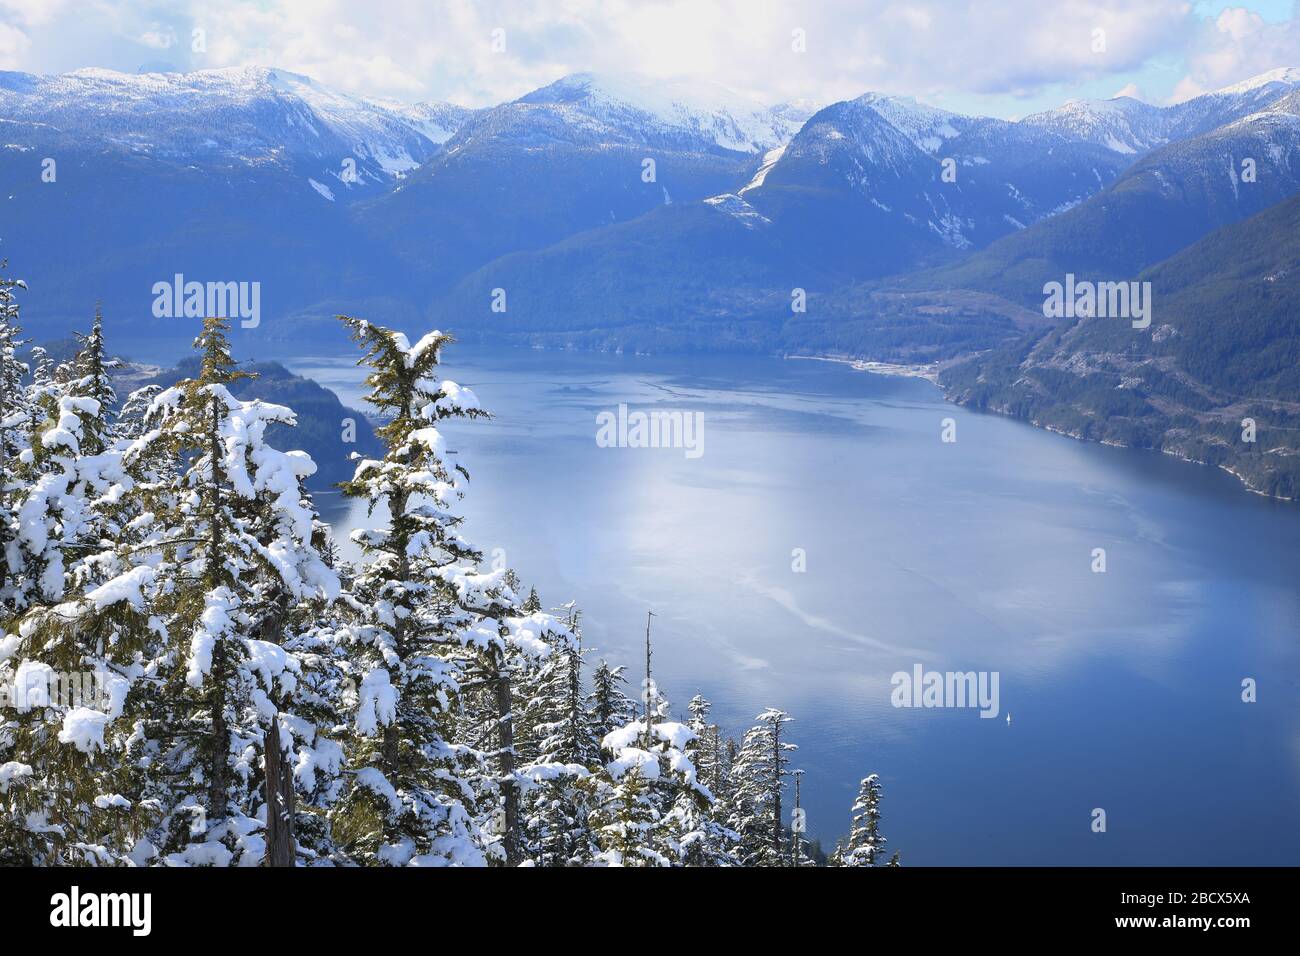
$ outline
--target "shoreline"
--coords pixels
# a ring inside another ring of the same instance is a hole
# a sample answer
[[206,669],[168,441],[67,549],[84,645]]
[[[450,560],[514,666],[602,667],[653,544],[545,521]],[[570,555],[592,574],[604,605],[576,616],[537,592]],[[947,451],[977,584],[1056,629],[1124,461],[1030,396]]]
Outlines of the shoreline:
[[1299,499],[1271,493],[1254,486],[1249,476],[1236,469],[1229,463],[1213,463],[1189,457],[1174,449],[1162,448],[1143,449],[1111,439],[1091,439],[1078,434],[997,408],[976,409],[953,399],[938,381],[942,363],[923,365],[867,361],[840,355],[788,355],[783,358],[820,361],[849,365],[856,370],[885,376],[922,378],[934,384],[940,391],[945,402],[978,413],[982,412],[1025,423],[1031,427],[1077,441],[1132,451],[1152,451],[1191,464],[1218,469],[1235,478],[1240,488],[1250,494],[1269,500],[1295,504]]
[[[1192,464],[1216,468],[1235,478],[1240,488],[1251,494],[1268,500],[1295,503],[1297,499],[1269,493],[1253,486],[1248,477],[1232,468],[1229,464],[1214,464],[1187,457],[1174,450],[1162,448],[1142,449],[1116,441],[1092,439],[997,408],[976,409],[953,399],[937,380],[944,363],[916,364],[869,361],[843,355],[784,355],[779,357],[784,360],[817,361],[850,366],[853,370],[889,377],[919,378],[929,382],[939,390],[944,402],[977,413],[986,413],[1021,422],[1036,429],[1077,441],[1133,451],[1152,451]],[[533,345],[528,350],[537,351],[575,351],[595,354],[618,355],[623,353],[607,350],[577,349],[549,349],[544,346]],[[632,353],[649,357],[660,353]]]
[[908,377],[925,379],[938,387],[939,363],[923,364],[913,364],[870,361],[843,356],[821,355],[785,355],[783,359],[819,361],[848,365],[855,370],[890,377]]

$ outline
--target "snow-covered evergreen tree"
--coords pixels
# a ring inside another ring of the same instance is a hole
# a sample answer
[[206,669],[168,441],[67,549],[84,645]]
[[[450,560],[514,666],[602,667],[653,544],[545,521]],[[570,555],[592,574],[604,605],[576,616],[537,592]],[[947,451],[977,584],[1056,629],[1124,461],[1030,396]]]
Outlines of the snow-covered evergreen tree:
[[[151,678],[137,703],[142,718],[132,756],[147,770],[142,795],[160,807],[159,848],[170,864],[260,864],[268,856],[268,839],[285,818],[267,819],[266,771],[277,767],[296,732],[304,738],[296,761],[311,760],[317,731],[283,710],[299,686],[303,662],[285,647],[293,619],[310,619],[338,593],[338,582],[315,548],[316,517],[301,484],[316,468],[305,453],[279,451],[266,444],[266,430],[274,424],[293,425],[293,412],[280,406],[234,398],[228,387],[243,376],[230,354],[225,320],[207,318],[196,344],[202,355],[197,376],[157,394],[150,409],[148,430],[125,449],[132,467],[165,469],[168,461],[181,461],[185,467],[159,473],[141,491],[149,506],[149,538],[137,550],[139,564],[116,581],[147,587],[152,615],[149,624],[161,640],[160,655],[145,666]],[[294,856],[290,835],[286,859]]]
[[461,623],[463,650],[457,657],[466,688],[477,688],[471,696],[481,700],[476,712],[487,717],[471,722],[476,738],[492,745],[480,754],[485,772],[481,778],[480,801],[493,821],[483,829],[494,842],[492,849],[499,861],[511,866],[525,863],[525,788],[582,776],[587,772],[582,765],[564,762],[559,754],[539,753],[535,760],[521,763],[515,744],[517,689],[526,676],[545,672],[551,659],[564,657],[576,639],[554,616],[539,611],[525,613],[501,572],[481,573],[472,566],[457,564],[439,569],[443,580],[454,587],[455,617]]
[[698,866],[730,866],[739,864],[739,835],[727,826],[730,786],[720,728],[708,720],[712,704],[701,695],[695,695],[687,705],[690,715],[687,724],[693,735],[686,745],[686,753],[693,763],[700,785],[708,790],[710,798],[702,804],[694,800],[680,800],[673,810],[684,833],[685,865]]
[[341,631],[359,687],[350,743],[352,783],[334,815],[335,835],[350,858],[366,863],[444,865],[522,862],[520,791],[523,784],[515,749],[512,680],[566,639],[567,631],[548,614],[525,611],[506,570],[479,571],[480,552],[461,536],[459,505],[469,473],[448,451],[439,427],[446,420],[485,416],[472,392],[436,375],[441,350],[452,339],[435,330],[412,345],[405,335],[357,319],[343,318],[366,353],[368,401],[388,420],[377,432],[387,448],[383,460],[361,460],[344,492],[386,512],[386,526],[353,533],[368,559],[352,586],[353,621]]
[[93,401],[94,406],[82,402],[80,446],[83,454],[96,455],[107,449],[115,434],[111,415],[117,404],[116,392],[111,383],[110,372],[118,363],[107,354],[103,333],[103,319],[101,311],[97,307],[90,332],[85,334],[75,333],[79,347],[71,366],[65,393],[75,398]]
[[843,851],[841,866],[875,866],[883,853],[886,840],[879,830],[881,788],[878,775],[872,774],[861,781],[858,795],[853,805],[851,828]]
[[156,397],[162,390],[160,386],[148,385],[131,392],[123,403],[117,416],[114,431],[116,437],[129,440],[134,440],[143,436],[146,431],[146,417]]
[[781,710],[770,708],[757,715],[757,722],[746,734],[734,762],[732,774],[735,790],[728,825],[740,835],[742,861],[749,866],[781,866],[789,864],[788,855],[783,852],[784,826],[782,819],[781,800],[789,770],[789,753],[798,748],[786,739],[786,728],[793,718]]
[[[600,851],[598,863],[613,866],[672,866],[701,861],[693,857],[692,845],[700,836],[696,822],[703,819],[699,812],[712,798],[698,780],[695,769],[684,749],[693,736],[685,724],[654,719],[648,733],[644,721],[635,720],[604,737],[605,766],[586,783],[592,799],[591,825]],[[687,813],[684,801],[691,801],[695,810]]]
[[724,756],[720,728],[709,720],[712,703],[701,695],[694,695],[688,705],[689,717],[687,724],[695,736],[691,746],[691,755],[701,782],[717,795],[721,793]]
[[623,666],[610,667],[602,658],[592,676],[592,689],[587,699],[587,707],[593,723],[593,733],[602,740],[609,734],[625,726],[638,717],[637,704],[622,690],[626,685]]
[[[600,741],[583,695],[580,614],[572,603],[565,607],[565,626],[573,638],[545,661],[532,685],[527,710],[531,734],[540,740],[537,757],[523,769],[537,781],[526,798],[527,826],[531,851],[539,866],[580,866],[589,864],[598,851],[589,823],[590,809],[589,790],[579,785],[582,779],[601,766]],[[574,772],[556,773],[555,767],[575,768]],[[544,773],[535,773],[537,767],[552,768]],[[534,589],[528,603],[537,598]]]
[[453,741],[460,681],[454,648],[461,622],[448,620],[450,610],[439,569],[449,563],[477,560],[478,554],[457,533],[462,518],[453,510],[466,472],[447,459],[445,442],[436,425],[438,407],[468,417],[480,414],[468,395],[448,389],[434,377],[439,351],[449,338],[435,331],[412,345],[405,335],[356,319],[343,319],[366,353],[358,364],[368,365],[366,401],[388,420],[378,431],[387,451],[381,460],[361,460],[344,493],[366,501],[372,515],[378,510],[387,518],[381,526],[352,533],[366,559],[347,599],[353,614],[341,633],[357,688],[349,740],[349,784],[332,817],[335,838],[347,859],[369,865],[473,865],[487,862],[477,820],[474,753]]
[[[23,344],[17,291],[26,289],[25,281],[0,275],[0,627],[4,626],[16,611],[18,578],[21,572],[21,561],[11,550],[14,519],[14,496],[23,489],[15,470],[24,453],[30,454],[31,428],[24,385],[29,366],[17,354]],[[7,264],[0,260],[0,271]]]

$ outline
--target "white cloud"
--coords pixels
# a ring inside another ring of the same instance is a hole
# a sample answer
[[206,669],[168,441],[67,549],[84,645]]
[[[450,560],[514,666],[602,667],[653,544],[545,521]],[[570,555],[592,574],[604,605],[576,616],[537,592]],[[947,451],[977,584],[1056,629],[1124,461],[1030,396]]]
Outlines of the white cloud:
[[[206,0],[63,3],[59,0],[0,0],[27,44],[13,35],[0,51],[10,65],[39,72],[54,72],[89,65],[131,70],[155,58],[158,37],[178,36],[165,55],[179,68],[257,64],[299,71],[351,92],[408,99],[433,98],[478,105],[500,102],[579,70],[642,73],[653,77],[700,76],[768,102],[804,97],[826,102],[874,89],[935,99],[970,94],[1010,97],[1133,75],[1158,58],[1182,57],[1195,42],[1206,59],[1190,75],[1232,72],[1231,64],[1213,65],[1214,51],[1187,0],[1062,0],[978,0],[959,4],[943,0],[804,0],[384,0]],[[1242,48],[1234,60],[1249,61],[1260,30],[1251,13],[1225,11],[1214,30]],[[188,40],[194,26],[206,30],[207,52],[192,54]],[[791,50],[791,35],[798,28],[807,34],[807,53]],[[505,30],[506,51],[492,52],[492,30]],[[1105,31],[1105,52],[1093,52],[1094,29]]]
[[1177,84],[1171,99],[1178,102],[1207,91],[1229,85],[1276,68],[1300,65],[1300,32],[1294,19],[1271,24],[1258,14],[1243,7],[1225,8],[1216,18],[1205,20],[1196,34],[1188,56],[1187,73]]
[[30,42],[28,36],[21,30],[0,22],[0,69],[12,70],[20,68]]
[[138,42],[153,49],[169,49],[175,41],[174,33],[169,29],[167,30],[153,30],[147,31],[138,37]]
[[[1032,0],[962,4],[838,0],[792,4],[778,0],[659,0],[479,1],[453,0],[437,4],[401,2],[383,4],[384,16],[375,16],[370,4],[285,2],[260,19],[263,34],[240,44],[244,56],[254,47],[286,68],[303,70],[335,84],[390,95],[404,95],[413,83],[423,84],[433,96],[487,103],[513,97],[574,70],[631,71],[663,77],[697,74],[767,101],[809,96],[825,102],[875,89],[923,95],[947,92],[1007,93],[1133,69],[1191,30],[1184,0],[1152,0],[1137,6],[1122,0],[1073,0],[1062,8]],[[387,72],[357,68],[368,54],[383,53],[395,67]],[[493,28],[505,29],[506,51],[498,55],[489,48]],[[1107,51],[1101,55],[1091,50],[1092,30],[1107,31]],[[795,53],[790,39],[795,28],[806,32],[807,53]],[[242,36],[240,14],[232,12],[228,27]],[[346,25],[354,39],[338,43],[337,25]],[[213,11],[241,4],[213,3]]]
[[10,21],[10,25],[16,23],[28,27],[39,26],[50,22],[67,10],[67,0],[0,0],[0,26],[4,26],[4,21]]

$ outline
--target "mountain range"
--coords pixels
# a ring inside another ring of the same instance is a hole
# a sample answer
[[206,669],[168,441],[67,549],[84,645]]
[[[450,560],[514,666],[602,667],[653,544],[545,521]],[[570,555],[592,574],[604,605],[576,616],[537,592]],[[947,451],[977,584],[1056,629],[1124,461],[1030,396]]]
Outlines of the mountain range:
[[[441,103],[407,105],[361,99],[280,69],[243,69],[127,75],[93,68],[53,77],[0,72],[0,171],[5,189],[0,249],[37,289],[28,312],[66,332],[98,297],[127,335],[185,339],[191,330],[163,325],[149,313],[152,284],[178,273],[203,281],[259,281],[267,320],[254,334],[265,343],[297,341],[304,326],[334,335],[315,321],[344,309],[379,309],[400,323],[433,317],[471,335],[555,338],[599,328],[624,331],[585,338],[605,345],[648,340],[646,327],[691,328],[677,343],[790,347],[773,327],[784,322],[794,286],[851,317],[858,283],[958,261],[1084,204],[1160,153],[1253,117],[1300,85],[1300,72],[1281,71],[1165,109],[1122,99],[1076,103],[1015,122],[954,114],[899,97],[871,93],[820,108],[790,103],[768,107],[707,84],[576,73],[500,106],[475,111]],[[496,287],[509,293],[505,318],[488,310]],[[57,163],[54,182],[42,178],[47,158]]]
[[[1079,387],[1047,370],[1100,367],[1082,350],[1093,336],[1042,315],[1043,285],[1071,273],[1097,281],[1152,276],[1163,327],[1178,330],[1192,313],[1166,315],[1165,300],[1186,301],[1169,277],[1195,278],[1181,257],[1234,242],[1267,247],[1263,234],[1290,224],[1273,213],[1300,191],[1300,69],[1282,69],[1167,107],[1125,98],[1077,101],[1014,121],[960,114],[874,91],[839,103],[763,105],[710,84],[578,73],[488,109],[364,100],[281,69],[244,69],[130,75],[92,69],[52,77],[0,72],[0,253],[32,287],[23,316],[50,337],[81,327],[99,299],[121,347],[187,342],[195,323],[152,315],[153,286],[181,273],[187,280],[260,283],[262,320],[235,336],[259,356],[338,344],[336,312],[380,315],[396,326],[434,322],[463,338],[552,347],[825,354],[938,365],[958,400],[1047,420],[1049,382],[1076,396]],[[1106,437],[1206,457],[1211,414],[1161,399]],[[1255,366],[1213,387],[1191,363],[1174,377],[1120,375],[1127,400],[1143,388],[1219,388],[1207,407],[1236,410],[1228,394],[1281,401],[1255,392]],[[1206,271],[1217,278],[1217,309],[1252,298],[1262,276]],[[1272,461],[1249,480],[1276,493],[1285,482]],[[1195,410],[1182,445],[1169,439],[1169,420]],[[1016,373],[1041,370],[1029,400]],[[1245,317],[1221,326],[1248,342]],[[1063,430],[1097,431],[1073,420]]]

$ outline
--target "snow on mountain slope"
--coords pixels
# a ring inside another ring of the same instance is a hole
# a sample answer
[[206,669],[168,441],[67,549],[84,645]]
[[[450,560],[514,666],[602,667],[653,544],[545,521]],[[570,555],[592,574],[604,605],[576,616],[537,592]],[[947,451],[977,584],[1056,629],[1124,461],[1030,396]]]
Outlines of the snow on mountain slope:
[[1284,67],[1260,74],[1206,95],[1217,95],[1252,96],[1261,91],[1267,96],[1281,89],[1294,89],[1300,86],[1300,68]]
[[368,101],[379,108],[396,116],[437,145],[445,143],[460,128],[479,111],[449,103],[427,102],[408,104],[393,100],[375,99]]
[[773,113],[791,125],[796,132],[810,118],[827,105],[824,101],[815,100],[808,98],[800,98],[775,104],[771,109]]
[[783,144],[768,151],[764,154],[761,164],[747,184],[738,191],[738,195],[742,196],[749,191],[761,187],[768,173],[781,158],[787,147]]
[[[993,118],[964,116],[922,104],[911,98],[871,93],[832,105],[812,116],[783,152],[767,155],[751,182],[739,192],[767,218],[780,219],[772,204],[850,203],[864,220],[879,221],[875,233],[896,230],[961,250],[983,244],[1089,197],[1113,180],[1128,161],[1103,148],[1062,132]],[[944,168],[952,168],[952,178],[944,179]],[[825,217],[837,215],[827,207]]]
[[786,142],[798,131],[800,107],[787,103],[782,113],[739,95],[717,84],[694,81],[660,81],[637,76],[575,73],[522,97],[515,103],[548,107],[572,126],[583,129],[593,137],[622,142],[632,139],[677,141],[685,148],[706,148],[745,153],[761,153]]
[[1128,97],[1116,97],[1108,100],[1073,100],[1056,109],[1028,116],[1021,120],[1023,124],[1051,131],[1068,138],[1085,140],[1123,154],[1135,154],[1147,152],[1167,142],[1170,134],[1170,118],[1159,108]]
[[980,120],[922,104],[910,97],[891,96],[870,92],[857,98],[854,102],[871,109],[923,151],[933,156],[944,143]]
[[[855,190],[867,189],[872,183],[906,174],[924,151],[913,140],[907,129],[900,129],[878,108],[878,104],[864,97],[831,105],[811,118],[777,160],[772,171],[785,171],[798,164],[820,167]],[[765,184],[773,179],[770,172],[765,178]],[[913,128],[922,124],[912,123]]]
[[[387,182],[427,160],[470,112],[440,104],[399,105],[371,102],[332,89],[304,76],[277,69],[241,68],[174,73],[125,74],[97,68],[48,77],[10,73],[0,74],[0,114],[11,120],[47,124],[85,144],[99,143],[163,160],[257,166],[270,162],[309,161],[312,171],[333,176],[344,186]],[[350,176],[345,160],[355,163],[356,178]]]
[[1107,100],[1075,100],[1055,109],[1025,117],[1021,123],[1052,131],[1069,138],[1085,140],[1123,154],[1143,154],[1174,141],[1194,137],[1257,112],[1289,92],[1300,88],[1300,68],[1283,68],[1258,75],[1240,83],[1201,95],[1181,103],[1166,107],[1153,106],[1127,97],[1117,97]]
[[748,228],[757,228],[761,225],[770,225],[771,221],[760,213],[739,195],[727,193],[705,199],[704,203],[735,218]]
[[1288,93],[1300,89],[1300,69],[1286,68],[1264,73],[1223,89],[1210,92],[1167,108],[1172,118],[1170,140],[1181,139],[1201,134],[1262,110]]

